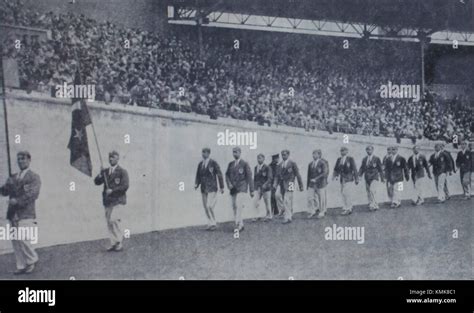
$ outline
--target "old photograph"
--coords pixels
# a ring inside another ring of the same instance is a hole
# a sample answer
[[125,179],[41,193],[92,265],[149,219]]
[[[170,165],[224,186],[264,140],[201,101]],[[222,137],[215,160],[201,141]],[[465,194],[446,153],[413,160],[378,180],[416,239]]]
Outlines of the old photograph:
[[0,143],[0,280],[429,280],[473,280],[474,64],[474,5],[472,0],[397,0],[271,0],[0,0],[1,84]]

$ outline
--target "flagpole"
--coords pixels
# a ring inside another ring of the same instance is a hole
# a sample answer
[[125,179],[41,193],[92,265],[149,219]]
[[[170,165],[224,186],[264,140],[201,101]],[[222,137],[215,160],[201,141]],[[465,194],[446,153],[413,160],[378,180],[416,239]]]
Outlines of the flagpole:
[[4,117],[5,133],[7,156],[8,169],[9,177],[13,176],[12,175],[11,162],[10,150],[9,137],[9,131],[7,113],[6,93],[5,82],[5,74],[3,64],[3,49],[0,49],[0,62],[2,86],[1,85],[2,91],[2,97],[3,103]]
[[[89,112],[89,114],[90,120],[93,133],[98,153],[101,166],[101,176],[102,174],[102,169],[104,165],[102,156],[98,140],[96,133],[94,124],[92,118],[92,117]],[[77,51],[75,46],[73,50],[74,51],[75,57],[77,64],[77,70],[79,73],[79,78],[80,84],[82,84],[82,80],[80,68],[80,63],[77,52]],[[109,189],[107,178],[103,174],[104,182],[106,189]],[[82,100],[85,101],[87,100]]]

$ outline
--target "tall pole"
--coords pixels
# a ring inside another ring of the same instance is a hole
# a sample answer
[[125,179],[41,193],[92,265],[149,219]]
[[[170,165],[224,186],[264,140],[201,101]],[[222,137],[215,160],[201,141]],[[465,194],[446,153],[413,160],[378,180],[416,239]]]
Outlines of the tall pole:
[[12,176],[11,161],[10,151],[9,136],[8,118],[7,111],[6,95],[5,80],[5,76],[3,64],[3,52],[2,54],[3,49],[0,49],[0,68],[1,80],[2,96],[3,104],[4,116],[5,134],[7,157],[8,169],[9,177]]
[[203,15],[201,11],[201,7],[199,3],[199,0],[195,0],[196,14],[196,23],[198,35],[198,39],[199,51],[200,60],[202,60],[203,54],[203,44],[202,27]]
[[421,36],[420,39],[421,60],[421,97],[423,98],[425,94],[425,48],[426,36]]

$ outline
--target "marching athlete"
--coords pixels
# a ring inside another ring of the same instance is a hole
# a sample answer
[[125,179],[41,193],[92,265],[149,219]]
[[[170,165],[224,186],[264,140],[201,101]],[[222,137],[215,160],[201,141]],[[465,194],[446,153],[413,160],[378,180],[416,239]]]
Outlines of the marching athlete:
[[352,157],[348,155],[349,151],[348,147],[342,147],[340,150],[341,156],[337,159],[334,170],[333,175],[333,180],[340,178],[340,189],[341,195],[343,200],[342,215],[348,215],[352,213],[353,202],[352,201],[352,195],[354,187],[354,181],[357,186],[358,182],[359,182],[358,177],[357,167],[355,161]]
[[318,212],[317,218],[319,219],[324,217],[327,210],[326,187],[328,183],[328,177],[329,173],[328,162],[322,158],[322,151],[318,149],[313,151],[313,161],[309,163],[308,168],[307,179],[308,201],[308,218],[311,218]]
[[414,187],[415,195],[413,201],[412,201],[414,205],[421,205],[424,203],[423,188],[423,181],[426,173],[429,179],[432,179],[431,173],[429,167],[427,159],[424,155],[419,153],[419,148],[415,145],[413,148],[413,155],[409,157],[407,165],[410,172]]
[[257,156],[257,160],[258,164],[255,166],[254,175],[254,187],[256,192],[256,196],[254,198],[254,207],[258,218],[260,217],[259,208],[259,204],[261,199],[263,198],[266,210],[266,213],[264,217],[265,221],[271,220],[273,216],[271,206],[271,192],[273,181],[273,177],[272,170],[269,165],[264,164],[265,157],[262,153]]
[[[39,196],[41,185],[40,176],[30,169],[31,156],[28,151],[22,151],[17,153],[17,161],[20,171],[8,178],[5,184],[0,189],[0,194],[4,196],[9,196],[7,215],[7,219],[13,228],[18,229],[19,227],[32,229],[37,227],[36,220],[35,202]],[[12,244],[16,261],[16,268],[15,275],[32,273],[38,260],[38,255],[32,245],[33,238],[16,238],[12,240]],[[21,232],[16,231],[17,235]]]
[[471,196],[471,174],[472,170],[471,166],[472,162],[471,158],[473,153],[468,149],[468,145],[466,141],[461,142],[461,149],[458,153],[456,159],[456,165],[459,170],[460,174],[460,178],[464,194],[464,197],[467,201]]
[[218,183],[220,192],[224,194],[224,187],[223,176],[219,164],[214,160],[209,157],[211,153],[211,149],[206,147],[202,149],[202,161],[199,162],[196,173],[195,184],[195,190],[200,186],[203,205],[208,222],[206,230],[212,231],[217,228],[217,224],[214,212],[214,208],[216,204],[217,199]]
[[234,213],[235,223],[235,229],[239,231],[244,230],[244,225],[242,217],[242,212],[244,208],[243,197],[250,190],[250,196],[254,197],[254,188],[251,170],[247,162],[241,159],[241,151],[240,147],[235,147],[233,150],[234,161],[230,162],[225,175],[228,188],[230,191],[232,202],[232,208]]
[[377,156],[373,155],[374,149],[373,145],[368,145],[366,149],[367,156],[363,158],[359,172],[360,177],[364,176],[366,184],[366,189],[367,193],[369,210],[374,211],[379,208],[376,198],[376,186],[378,181],[381,180],[382,184],[384,181],[384,175],[382,167],[382,162]]
[[295,184],[295,177],[298,182],[299,191],[303,191],[303,183],[297,164],[289,158],[290,151],[286,149],[281,152],[282,157],[282,161],[277,169],[277,172],[274,179],[274,188],[279,187],[276,192],[277,204],[280,212],[284,212],[284,224],[291,223],[293,215],[293,193],[296,187]]
[[118,164],[119,160],[119,154],[116,150],[109,153],[109,161],[110,167],[105,169],[101,167],[101,172],[95,177],[94,181],[96,185],[104,185],[103,190],[103,203],[105,210],[105,214],[110,241],[110,246],[106,251],[123,251],[123,233],[120,227],[121,220],[115,215],[113,216],[115,210],[117,206],[126,204],[126,193],[129,187],[129,181],[128,172]]

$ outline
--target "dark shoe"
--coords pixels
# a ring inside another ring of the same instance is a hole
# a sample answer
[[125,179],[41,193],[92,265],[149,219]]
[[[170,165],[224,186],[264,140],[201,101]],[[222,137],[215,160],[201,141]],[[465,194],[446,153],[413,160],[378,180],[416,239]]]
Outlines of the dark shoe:
[[34,263],[29,265],[25,268],[24,273],[27,274],[31,273],[33,272],[35,268],[35,264]]
[[13,272],[14,275],[18,275],[25,274],[25,272],[26,268],[22,268],[24,269],[18,269]]
[[123,246],[122,243],[118,243],[117,245],[116,243],[114,250],[112,251],[119,252],[123,250]]
[[341,214],[341,215],[345,216],[346,215],[350,215],[352,212],[352,210],[343,210]]
[[111,245],[109,248],[108,247],[106,251],[109,252],[110,252],[114,251],[117,244],[113,244],[115,245]]

